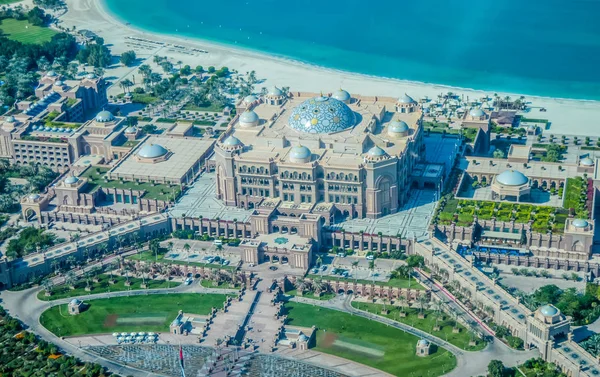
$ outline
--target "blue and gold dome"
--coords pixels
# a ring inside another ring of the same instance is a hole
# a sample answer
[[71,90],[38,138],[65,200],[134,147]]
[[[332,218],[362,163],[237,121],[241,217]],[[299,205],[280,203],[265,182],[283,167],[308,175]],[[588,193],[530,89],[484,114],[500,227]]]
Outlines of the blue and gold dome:
[[346,129],[351,128],[356,124],[356,118],[354,112],[344,103],[334,98],[320,96],[305,101],[295,108],[292,112],[289,119],[289,126],[298,131],[308,133],[332,133],[342,131]]

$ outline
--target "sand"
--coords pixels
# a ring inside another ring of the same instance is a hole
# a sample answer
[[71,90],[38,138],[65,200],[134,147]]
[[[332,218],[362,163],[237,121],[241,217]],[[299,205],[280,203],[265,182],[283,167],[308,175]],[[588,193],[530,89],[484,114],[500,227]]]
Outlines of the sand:
[[[224,66],[235,69],[242,73],[254,70],[258,78],[266,80],[255,87],[259,91],[261,87],[276,86],[288,86],[292,90],[318,92],[330,92],[342,88],[352,93],[367,95],[400,96],[406,93],[416,99],[425,97],[434,98],[440,93],[449,91],[472,98],[477,98],[494,93],[431,84],[419,83],[370,76],[318,67],[299,62],[185,37],[152,33],[136,29],[118,20],[107,12],[101,0],[66,0],[69,10],[59,18],[64,26],[90,30],[102,36],[114,55],[118,55],[132,48],[126,45],[127,36],[144,38],[187,47],[203,49],[210,53],[192,56],[172,51],[166,46],[142,53],[138,52],[138,57],[149,60],[143,63],[152,65],[152,55],[168,56],[172,62],[180,61],[193,67],[198,65],[219,67]],[[532,108],[526,117],[549,119],[552,125],[547,134],[581,135],[599,137],[600,102],[525,96]],[[136,68],[117,67],[109,69],[106,73],[115,83],[129,75],[136,74]],[[115,84],[109,93],[114,95],[122,91]],[[520,94],[508,93],[498,93],[503,97],[508,95],[516,99]],[[540,112],[538,108],[545,108],[548,112]]]

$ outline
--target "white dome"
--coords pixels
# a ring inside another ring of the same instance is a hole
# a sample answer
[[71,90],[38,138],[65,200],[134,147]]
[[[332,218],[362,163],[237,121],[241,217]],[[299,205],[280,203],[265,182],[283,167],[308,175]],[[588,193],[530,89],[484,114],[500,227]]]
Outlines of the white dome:
[[247,104],[251,104],[257,101],[258,100],[256,96],[252,95],[247,95],[243,100],[244,103]]
[[125,133],[136,133],[137,129],[134,127],[130,126],[125,129]]
[[558,309],[553,306],[549,305],[545,305],[540,308],[540,311],[544,316],[551,317],[557,314],[558,314]]
[[55,71],[51,70],[47,72],[46,75],[48,77],[53,77],[57,76],[57,73]]
[[388,134],[404,134],[408,132],[409,131],[409,127],[407,123],[403,121],[399,120],[401,121],[393,121],[389,124],[388,129]]
[[284,95],[283,94],[282,90],[278,88],[275,86],[274,86],[268,89],[268,96],[272,96],[276,97]]
[[586,228],[589,224],[587,220],[583,219],[574,219],[571,223],[574,227],[579,228]]
[[5,122],[12,123],[16,122],[16,119],[12,116],[8,116],[5,118]]
[[79,299],[75,298],[73,298],[70,302],[70,304],[74,305],[78,305],[82,302]]
[[41,197],[39,196],[41,195],[33,193],[29,195],[28,198],[33,201],[37,200]]
[[243,125],[257,125],[259,121],[259,116],[254,111],[250,110],[246,110],[241,114],[239,118],[239,122]]
[[74,184],[78,182],[80,180],[75,176],[70,176],[66,178],[64,182],[67,184]]
[[168,153],[168,150],[162,146],[158,144],[150,144],[142,147],[137,153],[138,156],[144,158],[157,158],[163,156]]
[[228,137],[223,141],[223,145],[228,146],[238,146],[242,144],[240,140],[236,137],[232,135]]
[[398,103],[416,103],[416,101],[411,97],[405,93],[403,96],[398,99]]
[[378,146],[374,146],[368,151],[368,155],[374,157],[381,157],[386,155],[386,153],[383,149]]
[[592,166],[594,165],[594,161],[591,158],[587,157],[580,160],[580,165],[585,166]]
[[418,341],[418,345],[421,346],[425,346],[429,345],[429,343],[426,339],[422,339]]
[[481,117],[486,115],[484,111],[480,108],[477,108],[470,110],[469,114],[473,117]]
[[339,90],[333,93],[332,96],[334,98],[338,100],[343,102],[347,102],[351,100],[351,96],[350,93],[342,89],[339,89]]
[[96,122],[104,123],[113,121],[114,119],[114,117],[112,113],[108,111],[104,110],[97,114],[96,119],[95,117]]
[[520,186],[528,183],[529,179],[522,173],[518,171],[511,170],[507,170],[497,176],[496,177],[496,181],[502,185],[511,186]]
[[290,152],[290,160],[293,162],[300,163],[309,162],[312,154],[310,150],[305,146],[300,145],[292,148]]

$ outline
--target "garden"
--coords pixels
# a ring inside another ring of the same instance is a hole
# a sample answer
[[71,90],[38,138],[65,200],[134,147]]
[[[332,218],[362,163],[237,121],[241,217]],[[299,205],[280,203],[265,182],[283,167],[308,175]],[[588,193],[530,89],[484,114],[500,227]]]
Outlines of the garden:
[[469,331],[454,318],[437,307],[435,310],[421,310],[418,308],[411,308],[407,306],[401,306],[353,301],[352,306],[357,309],[383,316],[426,332],[446,341],[462,349],[470,351],[478,351],[484,348],[487,343],[483,340],[475,336],[475,333]]
[[186,293],[178,294],[173,293],[169,294],[141,295],[126,297],[117,297],[84,301],[85,308],[79,315],[67,315],[67,304],[55,306],[42,313],[40,323],[47,329],[58,336],[69,336],[118,332],[126,331],[131,332],[163,332],[168,331],[170,322],[175,318],[179,310],[200,315],[208,315],[213,307],[220,308],[228,296],[223,294],[206,294]]
[[153,199],[167,201],[173,201],[178,197],[181,192],[181,187],[177,185],[172,185],[148,182],[133,182],[121,180],[111,180],[106,175],[108,168],[94,167],[92,166],[85,170],[80,177],[87,179],[87,184],[85,190],[89,193],[101,188],[128,189],[142,191],[146,191],[142,198],[147,199]]
[[466,200],[449,197],[442,200],[439,205],[434,215],[434,223],[442,225],[449,225],[454,222],[460,226],[469,226],[473,223],[475,216],[482,220],[488,220],[495,219],[499,221],[509,222],[514,220],[517,223],[532,223],[532,230],[544,233],[550,230],[555,233],[563,233],[567,215],[565,210],[558,208],[520,203],[513,203],[486,201]]
[[334,310],[289,301],[285,306],[288,324],[295,326],[310,327],[314,325],[317,329],[315,350],[340,357],[373,367],[396,376],[432,377],[443,375],[456,367],[456,357],[448,351],[440,348],[434,348],[432,354],[427,357],[416,356],[416,345],[419,339],[399,329],[358,316]]
[[576,218],[588,219],[591,207],[593,194],[593,185],[588,184],[588,180],[582,177],[575,177],[573,178],[567,178],[564,202],[564,207],[572,212]]

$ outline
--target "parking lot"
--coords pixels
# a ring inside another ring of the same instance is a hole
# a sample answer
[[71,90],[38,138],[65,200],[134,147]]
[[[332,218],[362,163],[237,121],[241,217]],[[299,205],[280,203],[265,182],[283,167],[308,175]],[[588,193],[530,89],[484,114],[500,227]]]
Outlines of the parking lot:
[[[237,266],[241,258],[239,248],[224,244],[221,250],[217,249],[216,245],[211,241],[181,240],[174,239],[169,241],[173,243],[172,251],[167,252],[164,258],[184,262],[219,264],[233,266]],[[161,243],[161,247],[168,247],[169,240]],[[184,247],[186,244],[190,246],[189,251]]]
[[357,257],[351,256],[343,257],[328,255],[322,257],[322,266],[319,268],[314,268],[309,271],[310,274],[318,275],[324,278],[328,276],[341,278],[340,277],[352,279],[365,279],[377,281],[387,281],[391,272],[402,265],[404,265],[403,261],[391,259],[375,259],[375,267],[373,271],[369,268],[369,260],[364,257]]

